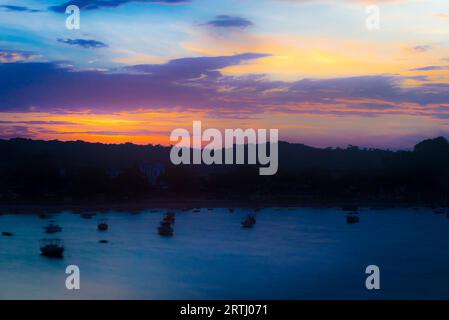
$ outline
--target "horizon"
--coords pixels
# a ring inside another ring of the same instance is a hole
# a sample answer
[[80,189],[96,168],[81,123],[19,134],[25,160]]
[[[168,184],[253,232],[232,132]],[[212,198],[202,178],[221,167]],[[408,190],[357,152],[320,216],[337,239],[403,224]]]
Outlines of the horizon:
[[[353,145],[349,144],[342,146],[326,146],[322,147],[310,145],[304,143],[298,142],[291,142],[284,140],[280,140],[277,142],[278,144],[283,143],[294,145],[300,145],[306,147],[323,150],[328,149],[342,149],[344,150],[353,147],[359,148],[361,150],[376,150],[396,152],[399,151],[413,151],[414,147],[419,143],[427,141],[431,141],[442,138],[449,142],[449,138],[442,136],[435,136],[416,141],[412,147],[408,148],[397,149],[389,148],[376,148],[367,146],[357,145]],[[176,142],[168,145],[160,144],[143,144],[135,143],[130,141],[126,142],[117,142],[119,143],[111,142],[112,143],[104,142],[94,142],[82,140],[67,140],[51,139],[47,140],[43,139],[36,139],[24,137],[20,137],[4,138],[0,137],[0,141],[26,140],[38,142],[49,142],[72,143],[79,142],[89,144],[98,144],[112,146],[117,146],[130,144],[135,146],[142,147],[163,147],[168,149],[176,145]],[[232,146],[241,145],[234,142]],[[247,141],[242,145],[248,145]],[[190,148],[191,150],[196,149],[191,146]],[[201,150],[205,149],[202,145]],[[225,150],[225,147],[220,148]],[[259,143],[255,144],[259,146]]]
[[[449,137],[449,24],[447,4],[443,0],[419,1],[379,1],[379,28],[371,31],[366,24],[370,16],[365,0],[319,1],[270,0],[237,2],[233,0],[212,2],[206,8],[199,0],[135,1],[65,1],[5,0],[0,6],[0,138],[22,137],[47,140],[80,140],[105,143],[168,144],[170,132],[175,128],[189,127],[192,120],[199,119],[209,128],[278,128],[280,140],[318,147],[342,147],[347,145],[398,150],[413,147],[414,142],[437,136]],[[80,29],[66,29],[65,6],[78,3],[80,10]]]

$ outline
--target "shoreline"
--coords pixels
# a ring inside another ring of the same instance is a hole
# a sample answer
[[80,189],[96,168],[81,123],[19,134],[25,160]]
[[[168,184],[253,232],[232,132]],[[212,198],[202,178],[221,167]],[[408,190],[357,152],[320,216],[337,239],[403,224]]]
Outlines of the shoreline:
[[64,211],[71,211],[75,213],[90,212],[95,211],[99,212],[112,211],[140,211],[148,209],[169,209],[186,211],[197,208],[250,208],[254,209],[259,208],[296,208],[305,207],[324,208],[350,206],[364,207],[381,210],[387,208],[396,208],[431,207],[431,203],[422,201],[381,201],[365,200],[361,201],[351,200],[300,200],[296,199],[274,200],[244,200],[240,199],[236,200],[200,199],[149,199],[143,201],[103,202],[56,203],[0,203],[0,214],[16,214],[37,213],[52,213]]

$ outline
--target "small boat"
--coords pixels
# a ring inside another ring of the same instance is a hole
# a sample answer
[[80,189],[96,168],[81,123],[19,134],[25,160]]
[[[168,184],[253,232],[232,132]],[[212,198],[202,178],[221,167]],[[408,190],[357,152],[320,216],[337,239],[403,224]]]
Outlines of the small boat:
[[261,208],[257,207],[259,208],[255,208],[254,210],[255,212],[259,212],[263,209]]
[[443,214],[445,213],[445,209],[443,208],[436,208],[433,210],[435,214]]
[[198,208],[195,209],[191,212],[195,213],[199,213],[201,210]]
[[52,223],[49,224],[49,225],[44,228],[46,233],[55,233],[60,232],[62,231],[62,227],[59,226],[59,225]]
[[42,239],[41,241],[40,250],[42,255],[45,256],[55,258],[62,258],[63,256],[64,248],[60,239]]
[[228,208],[229,212],[232,213],[236,210],[233,208]]
[[99,243],[106,244],[108,243],[108,240],[99,240]]
[[108,230],[108,224],[104,221],[100,222],[97,226],[97,229],[100,231],[104,231]]
[[5,236],[13,236],[13,233],[4,231],[3,233],[2,231],[2,235]]
[[353,224],[358,223],[360,219],[359,218],[358,216],[352,215],[348,215],[346,218],[346,222],[349,224]]
[[175,222],[175,214],[173,213],[167,213],[165,217],[163,218],[163,222],[169,223],[170,224],[174,224]]
[[150,210],[151,213],[156,213],[160,210],[154,209]]
[[159,235],[164,236],[173,236],[173,233],[174,231],[171,224],[172,223],[164,222],[165,221],[161,222],[159,228],[158,226],[158,231]]
[[212,208],[207,208],[208,211],[212,211],[214,209]]
[[249,215],[241,222],[242,227],[247,228],[251,228],[256,224],[256,220],[255,216],[251,215]]

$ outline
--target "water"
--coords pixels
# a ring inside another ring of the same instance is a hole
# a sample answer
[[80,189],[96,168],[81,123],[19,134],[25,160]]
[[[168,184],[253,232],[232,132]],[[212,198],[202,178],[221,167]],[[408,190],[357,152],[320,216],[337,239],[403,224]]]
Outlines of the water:
[[[0,299],[261,299],[380,299],[449,298],[449,219],[444,215],[433,214],[430,209],[392,209],[380,211],[360,210],[360,224],[346,225],[345,214],[337,209],[300,208],[292,210],[285,209],[277,210],[269,208],[257,213],[257,225],[252,229],[242,229],[239,222],[250,212],[241,208],[230,214],[227,209],[203,210],[199,213],[181,212],[176,214],[175,235],[171,238],[164,238],[157,235],[156,228],[165,211],[153,213],[149,210],[136,214],[117,212],[99,214],[88,220],[69,212],[61,212],[52,218],[63,227],[63,232],[55,235],[64,240],[65,256],[59,260],[44,258],[39,253],[39,239],[48,237],[41,229],[49,222],[38,218],[36,214],[0,216],[0,231],[11,231],[15,235],[11,237],[0,236]],[[372,264],[380,266],[381,275],[381,290],[368,291],[365,287],[365,267]],[[81,271],[81,290],[67,290],[65,286],[65,267],[72,264],[78,265]],[[107,232],[96,231],[97,221],[107,218],[110,228]],[[102,239],[108,239],[108,244],[98,243]]]

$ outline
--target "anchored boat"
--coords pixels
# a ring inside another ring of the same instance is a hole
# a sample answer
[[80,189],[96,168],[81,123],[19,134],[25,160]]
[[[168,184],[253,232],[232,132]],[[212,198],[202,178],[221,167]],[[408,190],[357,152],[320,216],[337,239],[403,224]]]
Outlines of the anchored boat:
[[108,225],[105,221],[101,221],[97,226],[97,229],[100,231],[104,231],[108,230]]
[[354,224],[359,222],[360,220],[358,216],[352,215],[348,215],[346,218],[346,222],[349,224]]
[[158,226],[158,231],[159,235],[164,236],[173,236],[174,231],[172,227],[171,223],[163,221],[160,224],[159,228]]
[[58,225],[51,222],[49,225],[44,228],[46,233],[57,233],[62,231],[62,227]]
[[256,220],[255,216],[251,215],[249,215],[241,222],[242,227],[247,228],[251,228],[256,224]]
[[62,240],[58,239],[42,239],[41,241],[40,250],[42,255],[47,257],[58,258],[62,258],[63,256],[64,248],[62,242]]

